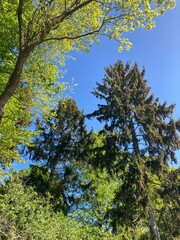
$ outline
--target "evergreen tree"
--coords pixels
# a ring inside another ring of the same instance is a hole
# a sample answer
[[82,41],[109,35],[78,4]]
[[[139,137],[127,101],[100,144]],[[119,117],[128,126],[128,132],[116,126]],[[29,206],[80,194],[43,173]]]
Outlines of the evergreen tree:
[[[167,106],[166,102],[161,104],[158,98],[155,99],[153,94],[150,94],[150,87],[146,86],[147,81],[144,80],[145,70],[140,72],[136,63],[131,69],[129,62],[124,67],[123,62],[119,61],[113,66],[107,67],[105,76],[103,80],[103,84],[97,83],[97,87],[93,93],[97,98],[103,100],[103,104],[99,104],[97,110],[86,117],[96,117],[100,122],[104,123],[104,127],[101,133],[107,138],[104,142],[104,149],[106,153],[99,156],[99,165],[103,167],[106,165],[110,171],[114,170],[117,172],[122,171],[122,184],[117,192],[114,207],[111,212],[107,213],[107,217],[113,217],[113,227],[116,232],[117,224],[123,222],[127,225],[135,223],[140,218],[148,214],[150,227],[153,238],[160,239],[160,235],[158,229],[155,216],[152,195],[149,187],[151,180],[151,175],[154,174],[160,179],[166,173],[169,161],[177,163],[175,152],[179,148],[180,144],[179,138],[177,130],[180,130],[179,125],[179,121],[175,121],[172,116],[175,105]],[[124,159],[117,160],[120,153],[124,155]]]
[[84,117],[82,112],[80,112],[74,100],[70,99],[61,99],[59,102],[58,108],[51,116],[54,114],[54,117],[49,117],[49,119],[37,121],[37,129],[40,133],[34,140],[31,147],[28,150],[30,154],[30,159],[37,164],[31,167],[31,171],[27,183],[36,187],[37,191],[43,194],[50,192],[54,197],[56,209],[62,209],[66,214],[69,210],[70,203],[73,202],[75,197],[73,193],[78,192],[78,183],[80,170],[78,170],[78,163],[80,159],[83,143],[83,139],[86,134],[86,130],[84,122]]

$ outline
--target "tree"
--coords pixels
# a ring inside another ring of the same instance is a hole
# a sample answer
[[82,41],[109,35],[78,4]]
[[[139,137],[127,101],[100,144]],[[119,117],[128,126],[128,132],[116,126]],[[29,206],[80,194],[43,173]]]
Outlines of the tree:
[[[150,30],[154,25],[153,19],[175,5],[175,0],[151,1],[147,0],[141,1],[117,1],[107,0],[102,2],[94,0],[84,0],[80,1],[68,0],[43,1],[39,0],[35,1],[14,0],[10,2],[6,0],[1,2],[1,17],[0,22],[1,36],[1,51],[2,53],[0,69],[6,75],[3,75],[0,102],[0,116],[3,117],[4,108],[6,104],[18,88],[19,84],[23,81],[22,77],[23,69],[32,55],[37,55],[43,50],[42,56],[45,56],[52,51],[55,55],[62,54],[71,50],[80,50],[89,48],[93,40],[97,40],[99,35],[106,35],[110,37],[119,40],[121,45],[126,44],[128,49],[130,45],[129,40],[121,38],[122,32],[133,31],[137,27],[144,27]],[[33,61],[35,65],[38,63]]]
[[43,121],[37,120],[37,131],[39,134],[34,139],[31,146],[28,148],[28,152],[32,161],[38,165],[32,166],[29,174],[26,178],[26,182],[37,189],[37,191],[45,195],[49,192],[54,196],[55,209],[61,208],[66,215],[71,205],[75,201],[76,195],[80,194],[79,176],[81,173],[78,163],[80,162],[84,143],[84,139],[87,133],[84,122],[84,116],[82,112],[80,112],[74,100],[69,98],[64,98],[59,101],[58,108],[55,112],[54,109],[47,120]]
[[[151,177],[152,173],[160,179],[166,174],[169,161],[177,163],[175,152],[180,146],[179,136],[177,131],[180,131],[179,126],[179,121],[173,120],[172,115],[175,105],[167,106],[166,102],[162,104],[159,103],[159,99],[154,99],[153,94],[150,94],[150,88],[146,86],[146,80],[144,80],[145,69],[141,73],[136,63],[131,69],[129,62],[124,67],[122,62],[118,61],[114,66],[107,67],[105,76],[103,80],[103,84],[97,83],[97,87],[92,94],[104,101],[104,103],[98,105],[98,109],[87,117],[96,117],[99,121],[104,123],[104,127],[101,133],[106,139],[104,146],[106,154],[98,158],[100,166],[106,165],[112,171],[122,171],[122,184],[116,194],[115,205],[118,207],[111,211],[114,216],[114,225],[115,229],[122,216],[127,218],[128,224],[134,222],[138,217],[139,213],[145,209],[149,216],[149,222],[152,235],[156,240],[160,238],[153,206],[153,197],[150,190]],[[118,160],[118,152],[124,154],[124,159]]]

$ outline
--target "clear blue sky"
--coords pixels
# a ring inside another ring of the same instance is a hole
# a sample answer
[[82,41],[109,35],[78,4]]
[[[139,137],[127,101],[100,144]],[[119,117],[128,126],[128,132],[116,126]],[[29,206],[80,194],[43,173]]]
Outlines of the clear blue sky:
[[[72,55],[76,58],[76,61],[68,60],[65,67],[67,70],[64,80],[69,82],[73,77],[78,85],[75,89],[73,97],[77,102],[79,108],[84,110],[85,113],[89,113],[96,109],[99,101],[90,93],[96,85],[95,83],[101,81],[104,75],[104,68],[109,65],[114,63],[119,59],[125,63],[130,60],[133,65],[136,61],[137,62],[141,70],[144,65],[146,69],[146,75],[145,77],[148,81],[148,86],[150,86],[152,91],[155,95],[155,97],[159,97],[162,102],[166,100],[168,104],[176,103],[176,108],[174,114],[174,118],[176,119],[180,118],[180,26],[179,28],[180,20],[180,0],[177,0],[177,6],[172,10],[165,13],[166,14],[156,19],[156,28],[150,31],[139,29],[132,33],[124,35],[124,36],[129,38],[133,43],[133,47],[128,51],[118,52],[118,42],[106,38],[102,38],[101,45],[94,45],[89,54],[84,53]],[[96,122],[89,122],[88,125],[90,129],[92,125],[96,131],[101,126]],[[180,155],[178,151],[178,157],[180,160]]]

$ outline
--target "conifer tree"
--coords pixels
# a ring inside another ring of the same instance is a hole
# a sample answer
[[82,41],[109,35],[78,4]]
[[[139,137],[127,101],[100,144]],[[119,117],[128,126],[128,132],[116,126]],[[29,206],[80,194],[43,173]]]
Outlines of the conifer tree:
[[[54,196],[56,207],[64,208],[64,213],[67,213],[68,207],[73,200],[74,202],[74,197],[72,193],[74,189],[78,188],[77,181],[78,183],[78,161],[80,160],[81,150],[83,143],[83,138],[86,134],[86,130],[84,122],[84,115],[78,108],[74,100],[70,99],[61,99],[59,102],[58,109],[53,114],[51,112],[49,119],[37,121],[37,129],[40,133],[34,140],[32,146],[28,150],[30,154],[30,159],[36,164],[31,167],[31,172],[28,178],[28,184],[35,186],[38,192],[41,191],[43,195],[49,192]],[[63,199],[59,204],[58,199]],[[54,114],[54,117],[51,116]]]
[[[113,218],[113,226],[116,232],[118,222],[125,222],[128,226],[139,219],[139,215],[143,215],[143,209],[145,209],[149,219],[150,228],[153,238],[160,239],[160,235],[158,229],[153,208],[153,201],[149,189],[150,179],[150,175],[155,174],[160,179],[166,172],[169,161],[177,163],[175,152],[179,148],[180,144],[179,138],[177,130],[180,130],[179,125],[179,121],[175,121],[172,116],[175,105],[169,105],[165,102],[161,104],[158,98],[154,98],[154,95],[150,93],[150,87],[147,87],[147,81],[144,80],[145,70],[139,71],[137,63],[132,68],[128,62],[125,66],[119,60],[114,66],[110,66],[105,69],[106,73],[103,80],[103,84],[97,83],[97,87],[92,93],[104,102],[98,105],[98,109],[86,117],[96,117],[100,122],[104,123],[104,128],[100,133],[107,137],[103,147],[106,153],[98,157],[100,166],[107,166],[112,173],[112,169],[116,171],[122,171],[122,183],[116,195],[114,206],[117,206],[110,212],[106,215]],[[118,153],[124,154],[124,159],[118,160]]]

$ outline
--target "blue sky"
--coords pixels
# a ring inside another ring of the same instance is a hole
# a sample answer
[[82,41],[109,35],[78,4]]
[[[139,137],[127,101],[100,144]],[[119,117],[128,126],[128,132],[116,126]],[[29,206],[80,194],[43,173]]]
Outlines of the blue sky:
[[[103,37],[100,45],[94,45],[89,54],[83,53],[80,54],[74,53],[73,57],[75,57],[77,61],[69,60],[67,61],[65,67],[67,70],[64,80],[69,82],[73,77],[78,85],[74,90],[73,98],[77,101],[79,108],[84,110],[85,113],[90,113],[97,108],[97,104],[99,101],[90,93],[96,85],[96,81],[100,83],[104,75],[104,68],[109,65],[114,63],[119,59],[125,63],[131,60],[131,64],[138,63],[140,70],[144,66],[146,69],[146,73],[145,77],[152,91],[155,95],[155,97],[159,97],[161,102],[167,100],[168,104],[176,103],[176,106],[174,114],[174,118],[176,119],[180,118],[180,29],[179,25],[180,21],[180,0],[177,0],[176,8],[170,11],[167,11],[164,16],[161,16],[156,19],[156,28],[150,31],[142,29],[137,29],[135,32],[124,35],[124,37],[128,37],[133,44],[133,47],[128,51],[118,52],[118,42]],[[96,122],[92,121],[87,123],[89,128],[93,127],[96,131],[101,126]],[[178,159],[180,156],[178,152]]]

